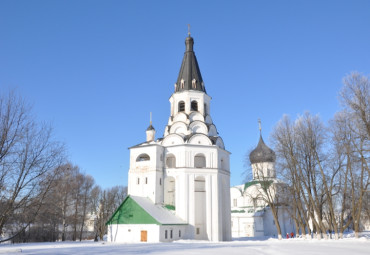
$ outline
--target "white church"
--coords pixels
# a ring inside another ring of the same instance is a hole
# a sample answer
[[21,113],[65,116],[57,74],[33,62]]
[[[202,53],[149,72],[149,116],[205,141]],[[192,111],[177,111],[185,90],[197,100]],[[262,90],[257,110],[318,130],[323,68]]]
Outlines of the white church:
[[128,196],[108,221],[108,242],[167,242],[180,239],[192,239],[216,241],[226,241],[231,240],[231,218],[229,153],[225,148],[223,140],[219,135],[210,115],[211,109],[211,97],[207,94],[193,48],[194,41],[190,34],[185,41],[186,48],[174,92],[170,98],[170,114],[163,138],[155,139],[155,130],[151,123],[146,132],[146,141],[130,148],[130,164],[128,180]]
[[252,169],[252,180],[242,185],[232,187],[230,191],[231,199],[232,237],[254,237],[273,236],[278,237],[277,229],[275,220],[273,216],[272,211],[267,202],[270,201],[275,204],[279,223],[283,237],[295,231],[292,217],[289,213],[289,206],[279,203],[277,193],[282,192],[287,184],[276,178],[275,163],[276,157],[274,151],[267,146],[264,142],[261,133],[257,147],[250,153],[249,157]]

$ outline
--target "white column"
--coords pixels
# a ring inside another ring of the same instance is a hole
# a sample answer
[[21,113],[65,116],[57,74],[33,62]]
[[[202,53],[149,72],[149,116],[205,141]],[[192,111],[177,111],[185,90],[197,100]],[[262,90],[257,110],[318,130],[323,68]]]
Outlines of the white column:
[[218,211],[219,203],[218,199],[219,197],[218,192],[219,194],[218,187],[218,180],[217,173],[216,175],[212,175],[212,194],[213,192],[212,201],[212,223],[213,227],[212,230],[212,234],[211,241],[219,241],[219,224],[220,226]]
[[209,240],[212,240],[213,223],[212,206],[212,193],[213,195],[212,188],[212,177],[211,175],[207,175],[206,178],[206,204],[207,230],[207,235]]

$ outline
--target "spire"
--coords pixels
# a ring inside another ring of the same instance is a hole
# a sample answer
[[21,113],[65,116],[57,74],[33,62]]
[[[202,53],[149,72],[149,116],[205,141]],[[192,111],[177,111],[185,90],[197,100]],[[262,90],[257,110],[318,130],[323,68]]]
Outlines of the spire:
[[155,137],[155,134],[156,132],[153,126],[152,125],[152,114],[150,111],[150,124],[146,131],[146,141],[149,142],[154,141]]
[[261,137],[262,135],[261,129],[262,131],[261,125],[261,121],[262,120],[258,119],[259,128],[260,134]]
[[150,124],[148,128],[147,127],[147,131],[150,130],[154,130],[154,127],[152,125],[152,112],[150,112]]
[[175,92],[187,90],[196,90],[206,92],[200,71],[197,60],[195,54],[193,50],[194,41],[190,34],[190,25],[188,25],[188,36],[185,40],[186,47],[182,63],[177,81],[175,85]]

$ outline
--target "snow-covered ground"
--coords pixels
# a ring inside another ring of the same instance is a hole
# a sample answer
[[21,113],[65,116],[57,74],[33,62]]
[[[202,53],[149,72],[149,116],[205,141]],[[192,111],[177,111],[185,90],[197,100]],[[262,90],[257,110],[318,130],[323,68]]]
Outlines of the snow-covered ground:
[[250,255],[254,254],[265,255],[287,255],[292,254],[296,255],[305,254],[324,254],[347,255],[370,254],[370,237],[361,237],[360,239],[348,238],[340,240],[320,240],[290,239],[286,239],[279,241],[275,239],[260,240],[246,239],[237,239],[231,242],[223,242],[217,243],[197,241],[179,241],[171,243],[152,243],[122,244],[113,243],[85,241],[86,242],[68,242],[19,244],[14,245],[8,244],[4,244],[0,245],[0,254],[51,254],[66,255],[74,254],[81,255],[85,254],[94,255],[100,255],[104,254],[115,255],[121,254],[130,255],[149,254],[153,255],[160,254],[187,254],[191,255],[200,254],[205,255],[209,254],[216,255]]

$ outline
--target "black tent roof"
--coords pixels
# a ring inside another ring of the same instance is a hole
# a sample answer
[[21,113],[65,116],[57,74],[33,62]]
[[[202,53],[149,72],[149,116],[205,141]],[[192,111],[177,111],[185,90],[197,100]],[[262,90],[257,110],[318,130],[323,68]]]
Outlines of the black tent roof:
[[194,42],[193,38],[189,35],[185,41],[186,49],[176,84],[175,92],[178,92],[186,90],[196,90],[206,92],[201,74],[199,67],[193,48]]

